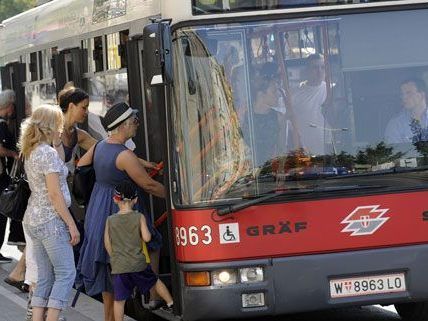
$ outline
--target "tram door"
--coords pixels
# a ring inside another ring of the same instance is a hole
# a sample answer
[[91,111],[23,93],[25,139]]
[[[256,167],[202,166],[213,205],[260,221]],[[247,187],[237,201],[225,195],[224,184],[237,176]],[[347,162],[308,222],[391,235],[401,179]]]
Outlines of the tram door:
[[61,91],[65,85],[72,82],[74,86],[81,88],[85,87],[83,83],[83,78],[82,76],[84,71],[82,62],[84,54],[85,54],[84,50],[77,48],[72,48],[63,50],[53,56],[53,64],[54,76],[56,80],[56,84],[57,92]]
[[0,68],[2,90],[10,89],[14,90],[16,95],[15,108],[15,113],[16,117],[12,120],[10,129],[14,132],[16,138],[18,137],[20,124],[25,117],[25,89],[23,85],[26,81],[26,66],[24,63],[14,62]]

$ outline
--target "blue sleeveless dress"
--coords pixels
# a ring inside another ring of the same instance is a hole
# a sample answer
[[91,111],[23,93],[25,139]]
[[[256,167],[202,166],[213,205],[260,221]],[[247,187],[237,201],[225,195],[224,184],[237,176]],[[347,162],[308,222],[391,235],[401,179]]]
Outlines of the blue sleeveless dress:
[[[109,257],[104,246],[104,231],[107,217],[119,211],[118,207],[113,201],[114,187],[124,180],[131,180],[129,176],[123,171],[116,168],[116,160],[119,154],[128,148],[121,144],[112,144],[103,140],[97,144],[94,157],[94,167],[96,175],[96,180],[87,209],[85,219],[85,235],[80,252],[79,261],[77,267],[77,274],[76,283],[77,287],[84,286],[86,293],[91,296],[96,295],[102,292],[113,292],[109,263]],[[162,244],[162,239],[160,233],[153,228],[153,221],[145,209],[143,202],[144,198],[143,191],[139,189],[139,195],[138,202],[134,209],[144,214],[148,223],[149,229],[152,234],[152,239],[148,244],[149,250],[156,250],[160,248]]]

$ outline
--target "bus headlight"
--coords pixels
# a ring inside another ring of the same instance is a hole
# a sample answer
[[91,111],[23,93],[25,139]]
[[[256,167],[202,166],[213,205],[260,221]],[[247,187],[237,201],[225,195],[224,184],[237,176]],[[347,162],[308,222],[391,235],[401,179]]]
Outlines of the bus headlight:
[[260,282],[264,280],[264,276],[263,269],[262,267],[252,267],[248,268],[242,268],[239,270],[241,283],[251,283]]
[[236,284],[237,282],[237,274],[236,270],[228,269],[230,270],[222,270],[214,271],[212,272],[213,280],[213,284],[216,285],[223,285]]

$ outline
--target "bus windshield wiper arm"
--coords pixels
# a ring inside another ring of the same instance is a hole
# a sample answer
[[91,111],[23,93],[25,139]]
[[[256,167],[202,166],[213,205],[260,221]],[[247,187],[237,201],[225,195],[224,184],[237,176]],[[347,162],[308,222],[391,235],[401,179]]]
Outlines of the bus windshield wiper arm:
[[383,185],[348,185],[346,186],[322,187],[293,189],[281,191],[273,190],[263,194],[259,195],[254,199],[248,200],[243,201],[233,205],[223,207],[217,210],[216,212],[218,216],[224,216],[241,210],[264,202],[277,197],[285,195],[292,195],[308,193],[313,192],[326,192],[345,191],[350,190],[373,189],[377,189],[387,187]]

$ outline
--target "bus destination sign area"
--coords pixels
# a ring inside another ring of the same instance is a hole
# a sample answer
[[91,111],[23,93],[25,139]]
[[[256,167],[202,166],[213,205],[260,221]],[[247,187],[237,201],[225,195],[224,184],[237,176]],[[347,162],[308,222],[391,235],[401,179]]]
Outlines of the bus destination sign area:
[[[263,10],[286,9],[312,7],[323,6],[356,4],[374,2],[380,2],[375,0],[353,0],[349,1],[335,0],[282,0],[268,1],[246,0],[193,0],[193,14],[197,15],[219,13],[246,11]],[[381,2],[394,2],[400,0],[387,0]]]

